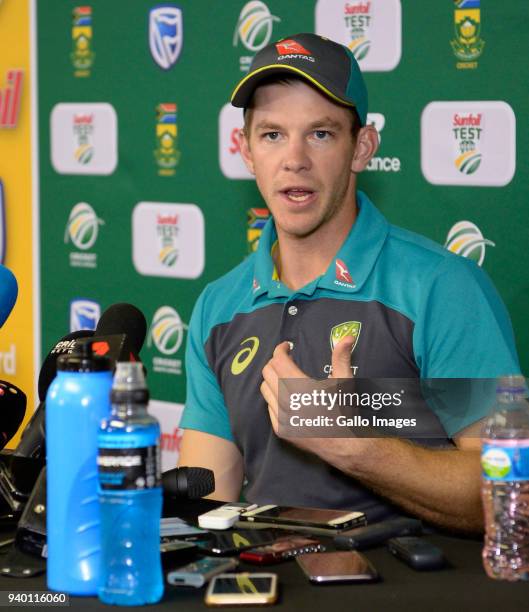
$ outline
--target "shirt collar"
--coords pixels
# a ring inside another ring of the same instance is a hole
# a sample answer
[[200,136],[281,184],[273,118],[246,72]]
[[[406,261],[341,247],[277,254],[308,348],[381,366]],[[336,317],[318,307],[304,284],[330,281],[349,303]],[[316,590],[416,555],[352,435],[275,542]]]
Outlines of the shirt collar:
[[[357,192],[358,215],[350,232],[324,275],[300,289],[297,293],[304,293],[311,295],[317,287],[348,293],[359,292],[374,266],[389,231],[389,223],[362,191]],[[259,240],[254,269],[253,300],[266,293],[271,297],[289,297],[293,292],[274,277],[274,263],[271,256],[271,251],[277,239],[277,234],[272,216],[266,223]]]

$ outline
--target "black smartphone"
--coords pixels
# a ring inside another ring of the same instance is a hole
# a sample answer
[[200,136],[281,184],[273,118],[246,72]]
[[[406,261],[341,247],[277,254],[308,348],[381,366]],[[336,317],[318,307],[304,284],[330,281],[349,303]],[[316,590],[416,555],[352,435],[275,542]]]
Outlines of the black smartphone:
[[335,536],[334,541],[336,548],[344,550],[353,549],[360,550],[376,546],[384,542],[393,537],[401,536],[418,535],[422,533],[422,524],[420,520],[406,517],[401,517],[369,525],[360,527],[344,532],[339,535]]
[[363,555],[355,551],[337,551],[333,552],[324,552],[304,554],[295,558],[297,562],[311,582],[320,584],[342,582],[372,582],[379,579],[379,575],[369,560]]
[[440,548],[421,538],[420,537],[399,537],[393,538],[388,541],[388,548],[391,553],[414,569],[419,570],[432,570],[441,569],[446,566],[446,560]]
[[219,555],[231,555],[238,554],[240,551],[272,543],[279,537],[285,535],[285,531],[277,529],[235,529],[235,530],[211,532],[207,537],[201,538],[193,541],[199,548],[210,554]]

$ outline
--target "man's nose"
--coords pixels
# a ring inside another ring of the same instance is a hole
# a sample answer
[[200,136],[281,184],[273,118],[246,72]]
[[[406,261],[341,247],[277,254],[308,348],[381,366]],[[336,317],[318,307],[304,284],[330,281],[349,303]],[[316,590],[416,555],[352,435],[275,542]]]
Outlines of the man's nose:
[[303,138],[291,137],[288,142],[284,152],[283,166],[285,170],[296,172],[310,169],[311,165],[310,155],[308,155],[307,146]]

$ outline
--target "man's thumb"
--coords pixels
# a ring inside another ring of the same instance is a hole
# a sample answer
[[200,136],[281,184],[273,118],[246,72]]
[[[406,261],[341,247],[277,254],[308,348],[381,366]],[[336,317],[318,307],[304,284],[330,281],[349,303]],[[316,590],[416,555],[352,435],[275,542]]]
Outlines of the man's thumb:
[[332,378],[352,378],[351,365],[351,352],[354,342],[354,337],[349,335],[343,337],[334,348],[332,354]]

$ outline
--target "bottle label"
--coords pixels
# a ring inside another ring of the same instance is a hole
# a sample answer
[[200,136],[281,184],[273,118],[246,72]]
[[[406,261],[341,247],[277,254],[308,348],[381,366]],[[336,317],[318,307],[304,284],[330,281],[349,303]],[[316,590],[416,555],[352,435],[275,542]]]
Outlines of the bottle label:
[[97,459],[100,488],[104,490],[138,490],[149,489],[161,486],[161,479],[159,449],[158,445],[144,447],[119,449],[109,448],[100,448]]
[[529,440],[524,439],[518,440],[484,440],[482,448],[481,461],[483,478],[487,480],[500,481],[522,481],[529,480]]

